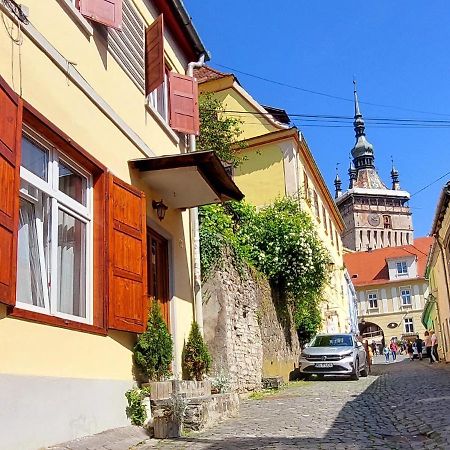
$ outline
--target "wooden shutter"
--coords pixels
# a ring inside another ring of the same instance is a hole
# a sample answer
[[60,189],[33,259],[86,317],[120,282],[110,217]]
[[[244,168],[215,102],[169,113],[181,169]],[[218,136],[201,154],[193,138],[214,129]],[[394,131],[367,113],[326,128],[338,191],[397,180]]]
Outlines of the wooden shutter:
[[145,42],[145,91],[147,96],[155,89],[163,83],[165,71],[164,54],[164,35],[163,16],[162,14],[146,29]]
[[109,303],[108,322],[109,328],[120,330],[140,333],[144,331],[147,321],[148,308],[147,295],[147,259],[146,236],[146,218],[145,195],[140,191],[115,177],[110,174],[108,199],[109,241],[108,251],[109,289],[107,298]]
[[17,251],[17,240],[19,216],[20,155],[22,123],[22,100],[0,79],[0,209],[0,302],[10,305],[15,305],[16,289]]
[[79,8],[82,15],[94,21],[115,29],[122,29],[122,0],[79,0]]
[[199,117],[198,94],[198,86],[197,82],[194,78],[176,73],[170,71],[169,76],[170,114],[170,126],[175,130],[188,134],[199,135]]

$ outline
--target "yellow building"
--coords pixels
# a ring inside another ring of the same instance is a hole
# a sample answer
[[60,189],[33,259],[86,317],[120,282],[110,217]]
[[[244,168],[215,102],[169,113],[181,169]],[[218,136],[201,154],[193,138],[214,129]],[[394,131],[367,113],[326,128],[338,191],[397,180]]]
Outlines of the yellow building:
[[353,300],[348,297],[347,281],[344,271],[342,242],[340,237],[344,226],[343,221],[303,135],[297,128],[291,127],[289,118],[283,110],[260,105],[248,92],[244,90],[234,75],[222,73],[209,67],[203,67],[195,72],[201,92],[213,93],[215,98],[220,100],[227,114],[233,115],[241,121],[241,138],[245,143],[245,148],[239,151],[244,158],[242,164],[234,170],[233,178],[246,197],[247,201],[259,207],[270,204],[277,198],[285,196],[297,196],[303,209],[309,212],[315,223],[319,235],[330,254],[333,262],[333,269],[330,286],[326,289],[326,303],[323,310],[323,331],[334,332],[352,331],[351,311],[355,307]]
[[396,247],[389,247],[363,252],[352,252],[345,255],[344,260],[353,281],[358,297],[358,315],[360,323],[360,332],[363,338],[380,343],[388,344],[391,339],[395,338],[399,340],[414,339],[418,334],[423,340],[425,329],[421,320],[426,300],[429,294],[427,281],[425,277],[426,262],[434,238],[424,237],[413,240],[415,244]]
[[433,329],[436,333],[438,341],[438,350],[440,355],[446,362],[450,362],[450,278],[449,273],[450,251],[450,210],[449,206],[450,202],[450,182],[443,189],[438,203],[432,227],[432,235],[436,238],[428,260],[427,271],[430,288],[430,294],[426,303],[422,320],[424,325],[429,329]]
[[1,388],[0,429],[0,450],[33,449],[127,424],[124,392],[134,384],[132,350],[137,334],[145,330],[149,300],[159,301],[174,341],[174,376],[179,376],[182,346],[194,317],[190,220],[188,208],[242,196],[216,156],[210,152],[187,153],[186,136],[198,134],[197,82],[190,74],[195,62],[201,63],[207,53],[181,2],[173,0],[27,0],[25,9],[12,2],[0,2],[2,25],[0,31],[0,275],[0,380]]

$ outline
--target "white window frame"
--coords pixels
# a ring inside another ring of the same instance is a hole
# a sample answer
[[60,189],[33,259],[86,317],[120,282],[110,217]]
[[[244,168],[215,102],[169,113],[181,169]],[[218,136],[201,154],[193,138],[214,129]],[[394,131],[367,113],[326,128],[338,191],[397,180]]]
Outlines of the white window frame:
[[[414,323],[413,318],[405,318],[404,321],[404,325],[405,333],[414,333]],[[411,330],[408,329],[410,326]]]
[[[408,269],[407,262],[405,261],[397,261],[396,264],[396,270],[397,276],[407,276],[408,274]],[[399,264],[400,266],[400,271],[399,268]]]
[[[402,307],[412,307],[412,299],[411,288],[409,287],[400,287],[400,295],[402,302]],[[404,295],[406,296],[407,295],[409,296],[409,302],[405,302]],[[409,293],[407,294],[403,294],[407,291]]]
[[[92,175],[87,172],[75,162],[61,152],[49,142],[28,127],[24,127],[23,136],[31,141],[36,143],[48,152],[47,182],[21,165],[20,170],[21,180],[27,182],[49,196],[51,204],[50,208],[51,226],[49,239],[51,243],[50,252],[50,269],[47,275],[47,268],[44,260],[43,241],[43,226],[36,217],[36,225],[39,242],[38,241],[44,296],[44,308],[17,301],[16,306],[22,309],[77,322],[88,324],[93,324],[93,190]],[[58,237],[58,210],[63,211],[85,224],[86,230],[85,240],[86,252],[85,257],[86,273],[85,286],[86,318],[57,311],[58,293],[57,247]],[[59,190],[59,160],[86,179],[86,205],[82,204]],[[35,202],[30,196],[21,191],[20,196],[28,201]],[[50,285],[50,296],[48,287]]]
[[[368,305],[368,309],[371,310],[377,310],[379,309],[378,300],[378,293],[375,291],[371,291],[373,292],[368,292],[367,297]],[[377,306],[370,306],[372,301],[372,305],[374,304]]]
[[[163,121],[167,124],[169,123],[169,98],[168,79],[168,75],[166,70],[164,73],[164,79],[163,83],[153,90],[148,96],[148,102],[154,112],[158,114]],[[159,96],[162,91],[163,97],[163,111],[159,111],[158,104]]]

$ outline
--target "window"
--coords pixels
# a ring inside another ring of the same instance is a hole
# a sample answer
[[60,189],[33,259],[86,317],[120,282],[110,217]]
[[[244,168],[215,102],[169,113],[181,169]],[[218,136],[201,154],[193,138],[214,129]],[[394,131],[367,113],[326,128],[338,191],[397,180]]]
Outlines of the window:
[[388,215],[383,215],[383,224],[385,229],[390,229],[392,228],[392,224],[391,217]]
[[323,224],[325,233],[328,234],[327,221],[327,217],[326,210],[324,206],[322,206],[322,210]]
[[329,219],[329,223],[330,237],[332,245],[334,246],[334,240],[333,231],[333,227],[332,222],[330,217]]
[[377,293],[369,293],[368,295],[369,309],[378,309],[378,306]]
[[405,318],[404,320],[405,328],[405,332],[408,333],[413,333],[414,331],[414,329],[413,318]]
[[411,306],[412,304],[411,297],[411,293],[410,288],[401,288],[400,290],[402,301],[402,306]]
[[24,132],[22,147],[19,223],[18,236],[17,305],[24,309],[85,323],[92,323],[92,288],[89,274],[92,267],[92,235],[91,224],[92,220],[91,181],[90,175],[45,141],[30,131]]
[[318,221],[320,222],[320,214],[319,205],[318,196],[316,191],[314,191],[314,200],[315,214]]
[[166,70],[163,83],[161,84],[149,94],[149,102],[155,111],[156,110],[166,123],[169,121],[169,114],[168,107],[169,103],[168,98],[169,95],[168,90],[168,76]]
[[396,262],[397,271],[397,275],[407,275],[408,273],[407,265],[406,261]]
[[304,185],[304,192],[305,198],[309,205],[310,201],[310,197],[309,184],[309,180],[306,171],[303,171]]

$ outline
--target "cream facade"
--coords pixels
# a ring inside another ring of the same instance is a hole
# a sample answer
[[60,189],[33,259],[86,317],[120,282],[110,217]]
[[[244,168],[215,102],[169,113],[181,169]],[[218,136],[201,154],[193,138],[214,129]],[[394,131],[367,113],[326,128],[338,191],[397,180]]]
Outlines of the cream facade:
[[[174,377],[180,377],[182,347],[194,318],[190,215],[188,208],[223,199],[216,181],[206,186],[196,167],[196,158],[178,160],[187,150],[188,135],[196,134],[196,80],[185,75],[189,64],[207,54],[193,26],[181,26],[187,13],[178,2],[133,0],[107,2],[109,6],[102,9],[102,2],[59,0],[27,0],[22,8],[8,8],[9,2],[0,4],[3,21],[0,31],[0,186],[4,195],[0,203],[0,258],[5,269],[0,270],[0,385],[0,449],[34,449],[127,424],[125,391],[134,385],[132,350],[138,333],[145,329],[148,302],[159,301],[174,341]],[[170,107],[172,83],[186,83],[192,88],[187,115],[180,119]],[[214,179],[235,187],[218,160],[213,162]],[[188,199],[173,180],[182,180],[192,186]],[[157,216],[157,203],[161,201],[168,207],[163,221]],[[150,52],[160,66],[149,70]],[[161,73],[161,80],[155,82],[156,72]],[[162,15],[166,17],[168,26],[163,26]],[[158,51],[147,47],[155,42]]]
[[346,279],[343,258],[343,247],[341,237],[344,227],[342,219],[304,137],[300,131],[289,125],[289,119],[284,111],[269,107],[263,107],[244,90],[234,75],[221,73],[213,69],[205,68],[197,72],[200,91],[212,93],[219,99],[227,112],[240,120],[242,133],[240,137],[245,143],[245,147],[239,151],[244,158],[242,164],[234,170],[233,177],[236,183],[245,195],[246,201],[259,207],[270,204],[278,198],[285,196],[297,197],[303,209],[309,213],[313,220],[320,238],[329,252],[332,259],[330,283],[325,292],[325,301],[323,309],[323,332],[343,332],[356,331],[352,325],[350,312],[355,306],[353,300],[349,299],[349,285],[350,279]]
[[425,326],[435,331],[438,339],[438,351],[441,358],[450,363],[450,281],[449,272],[450,250],[450,211],[449,207],[450,199],[450,186],[448,182],[442,190],[438,203],[432,227],[432,233],[435,237],[435,241],[427,265],[427,271],[430,287],[430,295],[426,304],[422,320]]

